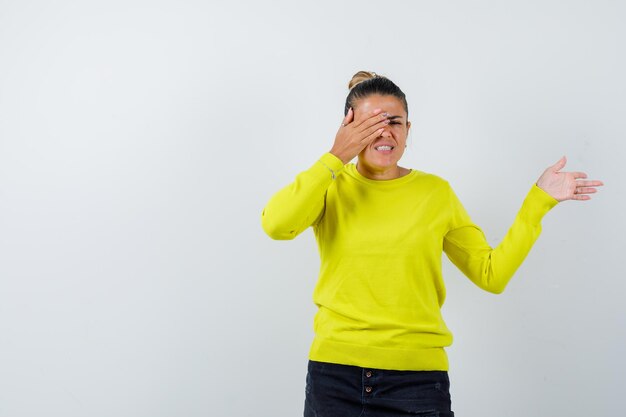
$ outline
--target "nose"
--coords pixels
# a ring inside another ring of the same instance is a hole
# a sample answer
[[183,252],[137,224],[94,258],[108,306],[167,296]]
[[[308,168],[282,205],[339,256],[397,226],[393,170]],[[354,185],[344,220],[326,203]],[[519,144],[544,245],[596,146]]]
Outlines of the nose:
[[392,136],[390,130],[389,131],[389,126],[387,126],[383,128],[383,132],[381,132],[380,137],[390,137]]

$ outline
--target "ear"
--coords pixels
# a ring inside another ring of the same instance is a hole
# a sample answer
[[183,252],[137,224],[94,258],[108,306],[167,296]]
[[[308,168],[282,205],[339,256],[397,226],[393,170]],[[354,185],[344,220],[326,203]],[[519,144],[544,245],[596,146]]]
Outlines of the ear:
[[409,121],[407,121],[407,132],[411,127],[411,122]]

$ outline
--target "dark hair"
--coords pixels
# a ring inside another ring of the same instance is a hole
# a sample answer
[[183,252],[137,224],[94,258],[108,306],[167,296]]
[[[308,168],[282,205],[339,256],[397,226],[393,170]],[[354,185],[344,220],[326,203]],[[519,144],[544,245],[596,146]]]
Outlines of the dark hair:
[[387,78],[373,72],[363,71],[359,71],[354,75],[349,83],[349,87],[350,91],[346,99],[344,111],[345,116],[350,108],[354,107],[354,103],[359,100],[375,94],[382,95],[389,95],[394,96],[402,102],[404,108],[408,116],[408,106],[405,95],[397,85]]

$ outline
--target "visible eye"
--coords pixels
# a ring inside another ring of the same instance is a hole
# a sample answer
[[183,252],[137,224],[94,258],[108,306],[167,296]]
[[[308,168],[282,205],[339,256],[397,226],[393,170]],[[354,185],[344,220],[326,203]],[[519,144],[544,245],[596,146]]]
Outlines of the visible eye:
[[400,125],[401,123],[396,121],[392,121],[388,124],[395,125]]

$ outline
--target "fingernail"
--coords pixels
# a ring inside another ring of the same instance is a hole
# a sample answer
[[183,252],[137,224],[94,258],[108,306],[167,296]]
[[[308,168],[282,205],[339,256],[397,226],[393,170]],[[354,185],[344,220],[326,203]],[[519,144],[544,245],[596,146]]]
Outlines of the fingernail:
[[383,117],[389,117],[389,114],[385,112],[385,113],[382,114]]

